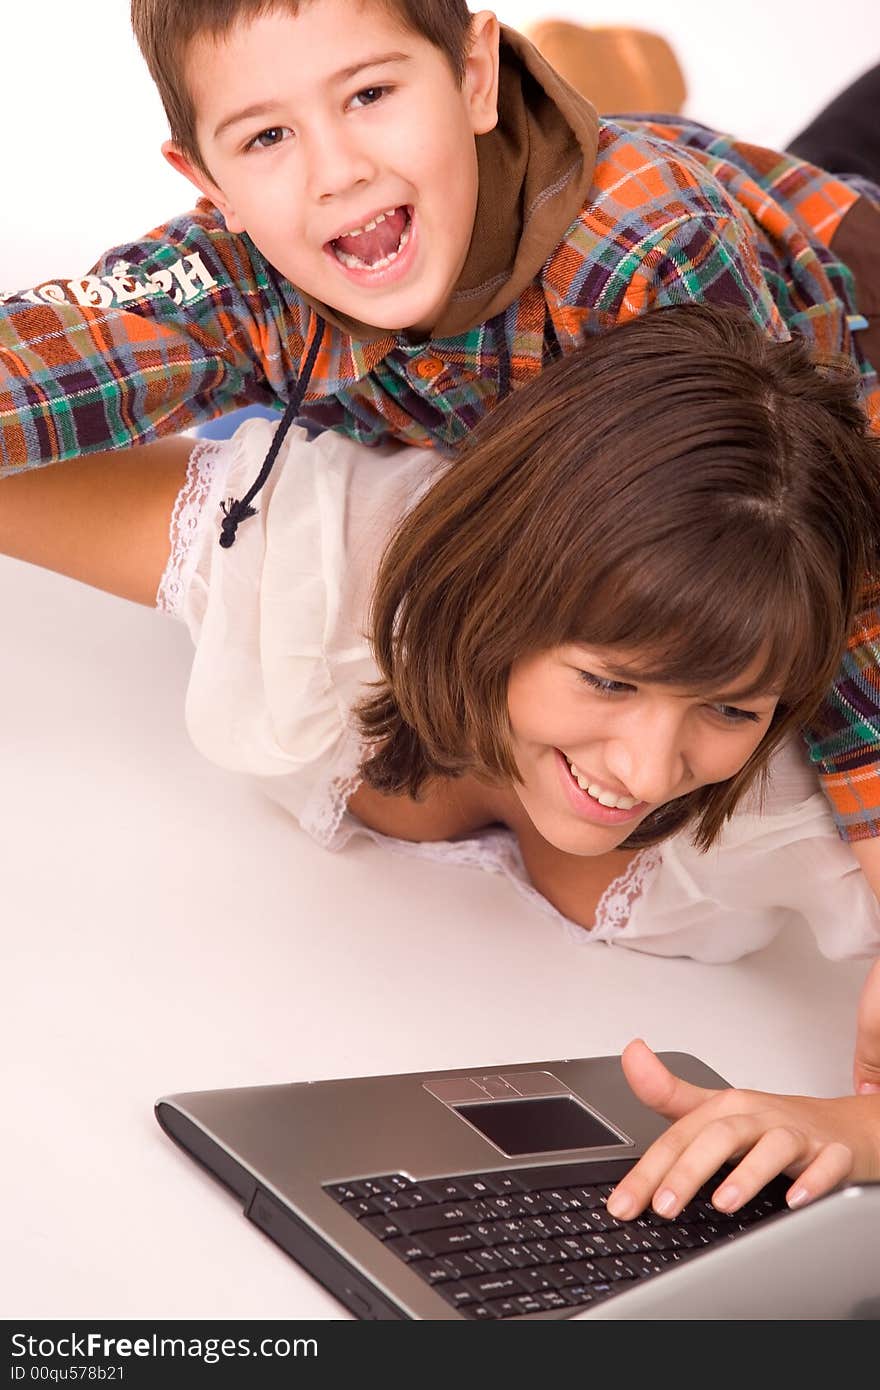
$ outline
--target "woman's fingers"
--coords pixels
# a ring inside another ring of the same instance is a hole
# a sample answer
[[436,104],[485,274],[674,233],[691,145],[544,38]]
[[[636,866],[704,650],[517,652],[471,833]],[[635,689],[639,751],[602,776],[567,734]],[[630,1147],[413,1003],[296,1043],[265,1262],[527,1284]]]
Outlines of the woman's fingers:
[[817,1155],[815,1142],[805,1133],[789,1126],[777,1126],[766,1131],[711,1195],[711,1201],[719,1210],[731,1213],[756,1196],[771,1179],[783,1173],[799,1174],[798,1182],[787,1191],[786,1200],[789,1205],[801,1205],[830,1190],[848,1175],[852,1166],[852,1151],[845,1145],[834,1140],[821,1147]]
[[845,1181],[851,1174],[853,1166],[853,1152],[847,1145],[833,1140],[822,1148],[810,1164],[801,1172],[796,1181],[789,1189],[786,1195],[787,1204],[792,1207],[801,1206],[831,1190],[839,1183]]
[[[876,1181],[880,1176],[880,1096],[873,1094],[832,1098],[789,1096],[728,1088],[713,1090],[697,1087],[675,1076],[641,1039],[629,1044],[623,1055],[623,1066],[631,1088],[642,1101],[672,1121],[615,1188],[606,1202],[609,1212],[620,1219],[633,1219],[650,1204],[658,1214],[674,1218],[725,1165],[734,1165],[710,1195],[719,1211],[734,1212],[757,1195],[767,1183],[784,1172],[795,1179],[786,1196],[790,1205],[798,1206],[823,1194],[845,1180]],[[873,990],[864,1016],[873,1032]]]
[[635,1039],[628,1044],[622,1053],[621,1062],[628,1084],[640,1101],[667,1119],[677,1120],[719,1093],[691,1084],[673,1074],[642,1039]]
[[[772,1124],[766,1113],[741,1111],[711,1118],[707,1115],[697,1119],[695,1124],[684,1121],[672,1126],[650,1146],[608,1199],[608,1211],[623,1219],[633,1216],[650,1204],[658,1214],[673,1219],[723,1164],[740,1155],[747,1155],[736,1170],[737,1180],[732,1176],[726,1181],[728,1203],[722,1208],[730,1212],[749,1199],[784,1168],[797,1162],[804,1152],[805,1136],[793,1128]],[[625,1201],[629,1209],[621,1209]]]

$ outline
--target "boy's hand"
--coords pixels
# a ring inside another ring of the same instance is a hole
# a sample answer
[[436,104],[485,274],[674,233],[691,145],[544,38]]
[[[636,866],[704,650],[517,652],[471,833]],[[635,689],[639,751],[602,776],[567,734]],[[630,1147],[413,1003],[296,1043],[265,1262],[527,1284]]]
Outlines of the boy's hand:
[[880,959],[873,964],[863,987],[858,1008],[856,1042],[853,1069],[853,1088],[856,1093],[865,1094],[880,1092]]
[[648,1149],[607,1200],[608,1212],[624,1220],[636,1216],[649,1204],[661,1215],[673,1219],[724,1162],[740,1160],[710,1197],[720,1211],[734,1212],[781,1172],[797,1179],[786,1194],[789,1206],[802,1205],[846,1180],[880,1179],[880,1096],[864,1095],[828,1099],[775,1095],[755,1091],[700,1088],[674,1075],[642,1040],[635,1040],[621,1054],[625,1075],[637,1098],[673,1123]]

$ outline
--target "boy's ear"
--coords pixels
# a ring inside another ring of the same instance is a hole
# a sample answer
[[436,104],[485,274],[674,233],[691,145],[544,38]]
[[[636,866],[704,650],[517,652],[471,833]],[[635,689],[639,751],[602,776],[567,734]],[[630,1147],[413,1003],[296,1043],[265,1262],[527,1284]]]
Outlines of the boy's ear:
[[219,187],[192,160],[174,141],[169,140],[162,143],[161,150],[166,161],[189,181],[221,211],[229,231],[237,234],[245,230],[234,209]]
[[474,134],[483,134],[495,128],[498,119],[497,100],[498,96],[500,27],[497,18],[491,11],[484,10],[473,14],[471,25],[468,56],[465,69],[464,88],[468,101]]

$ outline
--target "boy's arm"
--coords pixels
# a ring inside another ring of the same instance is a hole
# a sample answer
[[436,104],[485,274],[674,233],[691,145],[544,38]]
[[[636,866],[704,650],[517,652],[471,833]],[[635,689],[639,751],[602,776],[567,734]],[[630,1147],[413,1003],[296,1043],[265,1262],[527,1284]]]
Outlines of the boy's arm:
[[[716,215],[690,213],[651,236],[644,236],[628,255],[620,254],[614,273],[625,280],[625,289],[615,295],[610,275],[601,299],[620,321],[665,305],[690,301],[743,308],[770,335],[783,339],[790,334],[770,291],[754,237],[742,220]],[[879,585],[866,596],[866,607],[853,633],[835,684],[813,724],[803,732],[842,839],[851,842],[874,892],[880,899],[880,589]],[[827,353],[853,353],[852,333],[846,305],[816,281],[814,312],[799,316],[799,327],[815,349]],[[871,426],[880,433],[880,395],[874,370],[863,361],[863,401]],[[618,231],[618,239],[633,242],[640,223],[633,221]]]
[[247,238],[228,233],[217,209],[203,201],[195,211],[154,230],[140,241],[111,251],[84,277],[45,284],[25,292],[0,296],[0,477],[41,464],[178,433],[221,412],[251,402],[284,399],[296,375],[308,312],[265,262]]
[[880,588],[871,590],[871,605],[859,617],[832,688],[811,724],[803,730],[810,756],[819,774],[821,786],[829,802],[841,838],[850,843],[874,892],[880,899]]

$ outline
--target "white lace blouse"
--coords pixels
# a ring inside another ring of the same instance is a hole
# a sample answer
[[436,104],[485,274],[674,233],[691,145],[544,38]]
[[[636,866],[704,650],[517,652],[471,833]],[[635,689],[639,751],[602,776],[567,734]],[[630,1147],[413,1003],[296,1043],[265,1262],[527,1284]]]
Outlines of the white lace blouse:
[[880,911],[849,847],[839,839],[823,795],[800,747],[791,743],[777,755],[763,809],[753,799],[743,804],[709,852],[696,852],[686,831],[638,854],[601,897],[591,932],[567,920],[530,885],[513,833],[494,828],[460,841],[418,844],[391,839],[363,826],[345,807],[359,780],[360,744],[349,715],[355,700],[376,672],[363,629],[378,559],[390,532],[446,463],[430,451],[386,445],[368,449],[331,432],[309,443],[303,430],[292,429],[258,502],[259,513],[241,525],[233,548],[219,548],[220,501],[242,495],[259,471],[275,426],[268,420],[246,422],[229,441],[197,445],[172,523],[171,554],[157,597],[159,607],[185,621],[196,645],[185,710],[194,744],[213,762],[258,778],[267,792],[293,814],[303,829],[329,849],[340,849],[353,835],[367,835],[398,852],[480,867],[502,875],[581,944],[599,940],[660,954],[724,963],[761,948],[791,919],[811,928],[823,953],[834,958],[880,954]]

